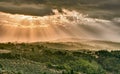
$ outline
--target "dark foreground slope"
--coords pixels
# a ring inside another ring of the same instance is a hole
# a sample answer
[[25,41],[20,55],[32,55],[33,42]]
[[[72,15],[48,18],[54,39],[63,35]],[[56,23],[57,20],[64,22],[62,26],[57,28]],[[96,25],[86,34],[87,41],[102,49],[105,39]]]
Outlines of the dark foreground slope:
[[[120,74],[120,51],[118,50],[110,51],[104,50],[94,51],[87,49],[83,49],[82,50],[83,46],[80,50],[64,50],[66,46],[66,49],[68,49],[68,47],[66,45],[68,43],[33,43],[29,44],[25,43],[18,44],[14,43],[1,43],[0,46],[0,74]],[[55,46],[60,48],[59,49],[55,48]],[[73,43],[71,44],[75,44],[77,43]],[[68,45],[70,44],[69,42]],[[54,48],[53,46],[54,44]],[[74,45],[73,46],[74,48]],[[85,48],[85,45],[84,46]],[[53,47],[50,47],[51,46]]]

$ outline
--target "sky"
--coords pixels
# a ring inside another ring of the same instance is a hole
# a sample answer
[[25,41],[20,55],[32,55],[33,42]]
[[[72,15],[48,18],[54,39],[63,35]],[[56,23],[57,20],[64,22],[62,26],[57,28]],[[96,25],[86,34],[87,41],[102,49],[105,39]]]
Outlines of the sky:
[[120,5],[120,1],[118,0],[0,0],[0,42],[16,42],[14,41],[21,42],[29,42],[46,41],[50,41],[58,39],[69,38],[91,39],[96,40],[94,39],[101,40],[105,40],[117,42],[120,42],[120,8],[119,10]]

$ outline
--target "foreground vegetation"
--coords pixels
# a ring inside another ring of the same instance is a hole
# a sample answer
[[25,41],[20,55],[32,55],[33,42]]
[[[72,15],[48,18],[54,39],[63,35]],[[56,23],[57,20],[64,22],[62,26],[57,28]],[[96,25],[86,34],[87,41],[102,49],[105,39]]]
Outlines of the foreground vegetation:
[[[73,50],[65,50],[61,48],[61,49],[52,48],[48,47],[43,44],[39,43],[34,43],[28,44],[23,43],[19,44],[15,43],[1,43],[0,46],[0,74],[120,74],[120,51],[109,51],[105,50],[95,51],[91,51],[87,49]],[[58,43],[54,43],[54,45],[58,46]]]

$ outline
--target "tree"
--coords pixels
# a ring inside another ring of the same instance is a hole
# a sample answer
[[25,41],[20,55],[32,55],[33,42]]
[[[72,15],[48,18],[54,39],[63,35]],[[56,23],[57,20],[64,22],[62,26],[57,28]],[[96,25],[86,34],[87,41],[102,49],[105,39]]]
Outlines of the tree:
[[62,74],[65,74],[64,70],[63,72],[62,70]]
[[47,74],[45,71],[43,74]]
[[71,74],[74,74],[74,72],[75,71],[71,70]]

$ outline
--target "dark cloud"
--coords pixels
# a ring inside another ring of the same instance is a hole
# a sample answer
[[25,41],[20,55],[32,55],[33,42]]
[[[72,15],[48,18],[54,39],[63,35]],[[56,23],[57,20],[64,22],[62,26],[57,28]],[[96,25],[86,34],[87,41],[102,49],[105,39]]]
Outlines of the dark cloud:
[[26,0],[0,0],[0,2],[7,2],[17,4],[24,4],[22,3],[27,4],[34,4],[45,3],[47,1],[43,0],[28,0],[30,1]]
[[12,3],[10,3],[0,2],[0,11],[9,13],[18,14],[23,14],[30,15],[41,16],[53,14],[52,11],[53,10],[49,7],[44,6],[46,5],[42,5],[38,4],[40,5],[30,4],[31,5],[27,4],[16,5]]
[[[83,12],[91,11],[93,12],[93,10],[102,10],[106,11],[110,12],[108,11],[112,12],[113,15],[120,16],[120,14],[117,12],[120,12],[119,10],[120,4],[119,0],[0,0],[0,11],[10,13],[17,14],[21,14],[34,15],[41,16],[53,14],[52,11],[53,8],[60,9],[64,8],[69,9],[71,9],[72,11],[72,9],[80,11],[85,11]],[[107,17],[105,16],[104,15],[109,15],[105,13],[96,13],[95,16],[102,16],[101,14],[104,14],[103,16],[103,17]],[[95,13],[91,14],[93,15]],[[98,15],[99,14],[101,15]]]

